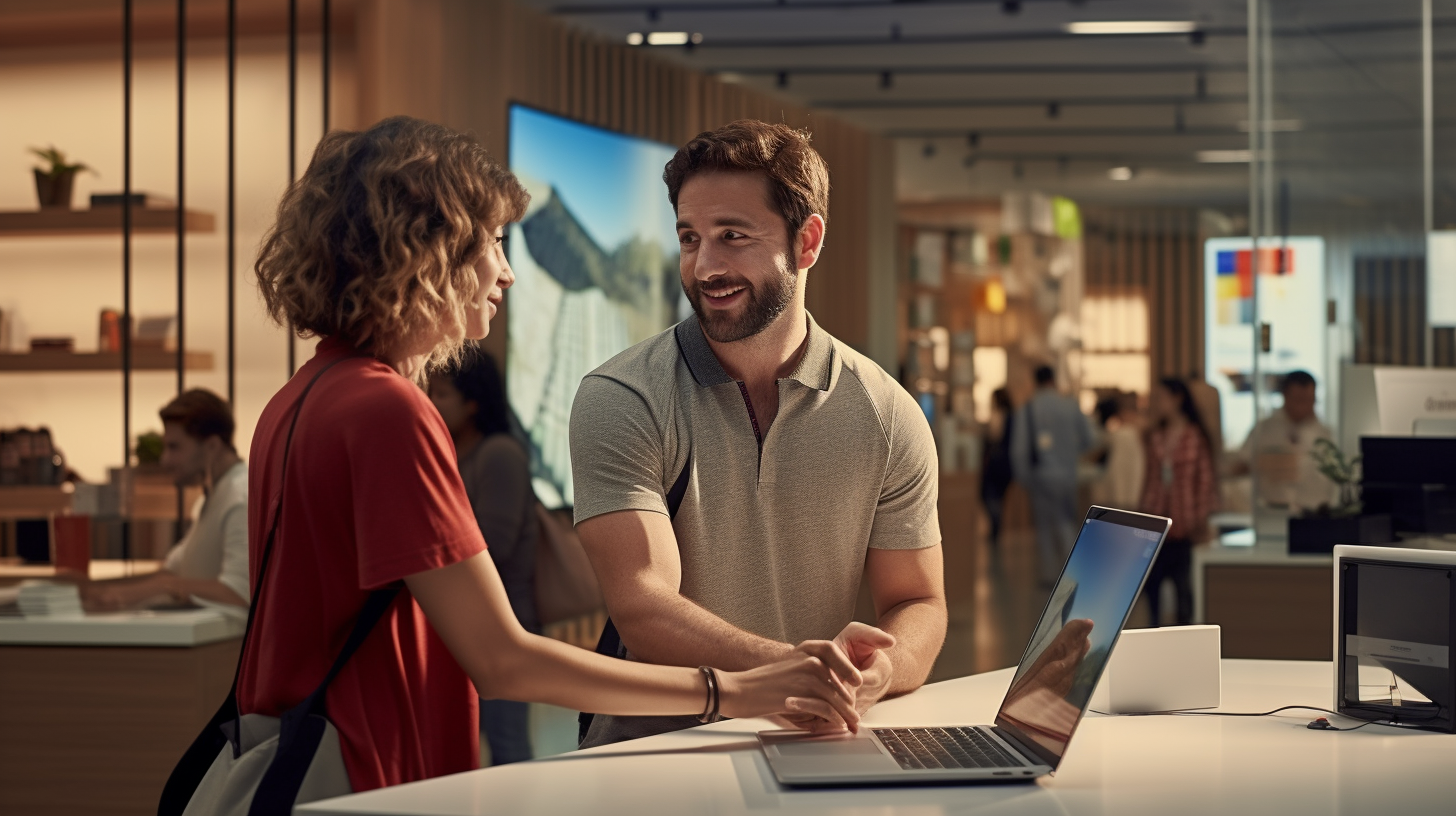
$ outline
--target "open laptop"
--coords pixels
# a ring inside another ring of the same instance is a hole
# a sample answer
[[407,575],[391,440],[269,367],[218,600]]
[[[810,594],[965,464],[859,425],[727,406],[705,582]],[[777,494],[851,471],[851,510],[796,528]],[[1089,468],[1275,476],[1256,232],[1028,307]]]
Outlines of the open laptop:
[[992,725],[949,725],[937,727],[865,727],[856,735],[814,736],[801,731],[764,731],[757,735],[777,780],[786,785],[843,786],[873,784],[1028,781],[1055,771],[1087,707],[1111,652],[1146,579],[1171,522],[1166,518],[1094,506],[1089,512]]

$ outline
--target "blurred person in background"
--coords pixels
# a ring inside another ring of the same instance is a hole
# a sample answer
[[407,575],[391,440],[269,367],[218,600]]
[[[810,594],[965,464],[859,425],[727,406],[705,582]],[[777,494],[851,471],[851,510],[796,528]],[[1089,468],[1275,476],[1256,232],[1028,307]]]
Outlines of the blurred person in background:
[[195,388],[178,396],[159,411],[164,430],[161,464],[179,487],[201,486],[203,494],[192,509],[190,529],[168,553],[160,571],[144,576],[82,583],[81,594],[87,611],[110,611],[179,604],[199,604],[241,615],[249,603],[249,574],[247,512],[248,470],[232,445],[235,423],[228,404],[210,391]]
[[1136,510],[1141,500],[1146,471],[1146,455],[1144,450],[1142,421],[1138,408],[1137,394],[1123,391],[1103,400],[1097,405],[1097,416],[1104,432],[1105,459],[1102,476],[1093,484],[1093,503],[1120,509]]
[[[445,422],[454,443],[466,494],[516,617],[526,631],[540,634],[534,585],[537,526],[527,451],[512,433],[504,385],[495,360],[485,352],[470,347],[461,361],[431,376],[428,395]],[[483,699],[480,704],[480,724],[490,750],[492,766],[532,759],[527,702]]]
[[1175,625],[1186,625],[1192,623],[1193,601],[1191,587],[1191,551],[1194,544],[1208,539],[1208,519],[1218,506],[1218,486],[1209,437],[1187,385],[1178,378],[1163,378],[1153,388],[1150,396],[1149,417],[1151,424],[1146,443],[1146,477],[1140,507],[1143,512],[1170,517],[1172,521],[1167,537],[1149,575],[1144,589],[1150,608],[1152,626],[1161,626],[1161,589],[1165,579],[1173,579],[1176,595]]
[[1044,365],[1034,371],[1036,393],[1016,412],[1011,435],[1011,453],[1014,479],[1026,489],[1030,499],[1036,531],[1040,583],[1048,587],[1054,583],[1069,553],[1078,529],[1077,486],[1078,462],[1095,443],[1092,425],[1074,400],[1057,392],[1054,369]]
[[1315,509],[1336,499],[1336,488],[1319,470],[1311,454],[1318,439],[1334,440],[1333,432],[1316,415],[1317,387],[1314,378],[1306,371],[1296,370],[1287,374],[1281,384],[1282,406],[1256,424],[1239,450],[1229,456],[1229,475],[1242,477],[1257,470],[1259,494],[1256,498],[1261,506],[1297,511]]
[[990,418],[986,430],[986,438],[983,450],[982,480],[980,491],[989,522],[989,543],[993,552],[998,551],[1003,523],[1005,497],[1012,481],[1011,438],[1014,409],[1009,390],[1005,387],[996,389],[992,394]]

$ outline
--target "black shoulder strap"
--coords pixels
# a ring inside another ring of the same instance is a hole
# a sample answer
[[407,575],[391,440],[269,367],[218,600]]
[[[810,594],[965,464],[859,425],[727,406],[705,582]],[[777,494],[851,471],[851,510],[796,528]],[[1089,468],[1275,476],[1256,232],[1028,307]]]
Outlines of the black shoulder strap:
[[[685,496],[691,478],[692,464],[692,455],[690,450],[685,465],[666,495],[669,520],[675,520]],[[612,620],[608,616],[601,636],[595,648],[596,654],[617,658],[625,658],[625,652],[620,636]],[[579,715],[579,729],[578,742],[583,742],[595,714],[582,711]]]

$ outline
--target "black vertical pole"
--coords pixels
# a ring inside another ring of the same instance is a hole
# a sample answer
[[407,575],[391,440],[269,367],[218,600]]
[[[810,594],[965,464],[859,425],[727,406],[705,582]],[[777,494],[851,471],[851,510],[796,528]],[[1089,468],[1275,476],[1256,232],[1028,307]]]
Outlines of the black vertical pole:
[[177,28],[176,37],[177,82],[176,229],[176,332],[176,382],[178,395],[185,390],[185,224],[186,220],[185,181],[185,90],[186,30],[186,0],[177,0]]
[[[289,0],[288,43],[288,178],[290,187],[296,178],[297,97],[297,0]],[[287,354],[288,372],[290,379],[296,371],[295,338],[291,324],[287,333]]]
[[[133,0],[123,0],[123,172],[122,243],[123,299],[121,326],[121,341],[123,408],[123,456],[119,489],[130,491],[132,358],[132,252],[132,151],[131,144],[133,49]],[[131,496],[122,496],[123,517],[121,527],[121,555],[124,560],[130,560]]]
[[[177,134],[176,275],[176,385],[179,396],[185,389],[185,357],[186,353],[185,318],[185,229],[186,225],[185,148],[186,4],[186,0],[177,0],[177,37],[176,48],[177,70]],[[185,524],[185,489],[179,485],[176,489],[176,536],[181,537]]]
[[227,81],[228,85],[227,100],[227,235],[226,239],[227,333],[226,343],[227,363],[227,395],[229,406],[236,412],[235,375],[236,364],[235,355],[236,319],[235,284],[236,237],[235,206],[236,197],[235,148],[236,80],[236,0],[227,0]]
[[331,79],[331,0],[322,0],[322,30],[321,53],[322,77],[322,112],[323,134],[327,135],[330,129]]

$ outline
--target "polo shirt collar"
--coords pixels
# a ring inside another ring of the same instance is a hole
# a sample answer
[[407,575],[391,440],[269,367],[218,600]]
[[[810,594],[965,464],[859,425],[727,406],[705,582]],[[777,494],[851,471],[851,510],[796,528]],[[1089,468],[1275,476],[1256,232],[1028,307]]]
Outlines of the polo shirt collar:
[[[695,314],[677,324],[675,336],[683,358],[699,387],[710,387],[735,382],[722,367],[701,328],[698,318]],[[808,345],[797,368],[788,378],[808,387],[821,391],[829,391],[833,381],[835,354],[832,339],[808,314]]]

